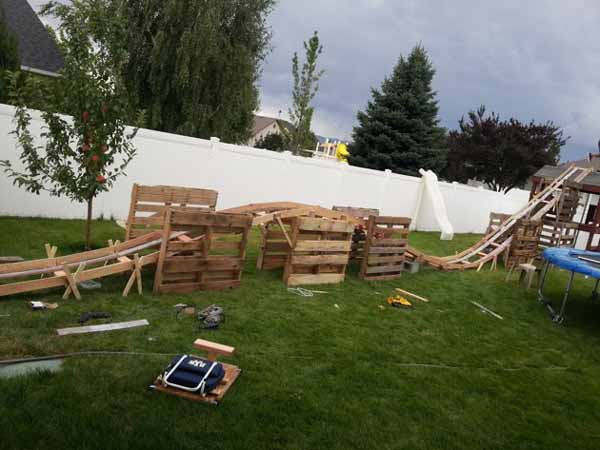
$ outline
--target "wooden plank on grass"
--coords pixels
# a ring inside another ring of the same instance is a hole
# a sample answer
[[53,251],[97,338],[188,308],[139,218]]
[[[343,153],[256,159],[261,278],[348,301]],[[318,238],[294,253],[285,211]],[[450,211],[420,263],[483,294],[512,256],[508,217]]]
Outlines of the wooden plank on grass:
[[76,327],[57,329],[58,336],[62,336],[76,334],[80,334],[100,332],[109,331],[139,327],[149,325],[149,322],[145,319],[139,320],[124,322],[106,324]]

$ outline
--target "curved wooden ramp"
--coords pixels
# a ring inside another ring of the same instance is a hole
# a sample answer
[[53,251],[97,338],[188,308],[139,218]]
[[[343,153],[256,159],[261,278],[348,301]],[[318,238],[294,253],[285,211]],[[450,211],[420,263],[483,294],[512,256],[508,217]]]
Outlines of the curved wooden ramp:
[[521,219],[528,218],[540,220],[548,213],[554,209],[561,200],[564,186],[566,182],[579,183],[590,173],[592,169],[586,169],[573,166],[569,166],[565,171],[549,184],[546,188],[536,195],[522,208],[503,222],[499,227],[485,236],[476,244],[455,255],[443,257],[427,255],[413,247],[408,247],[407,253],[413,260],[424,263],[443,270],[451,270],[480,269],[488,262],[492,261],[494,266],[497,261],[498,256],[508,249],[510,245],[515,224]]

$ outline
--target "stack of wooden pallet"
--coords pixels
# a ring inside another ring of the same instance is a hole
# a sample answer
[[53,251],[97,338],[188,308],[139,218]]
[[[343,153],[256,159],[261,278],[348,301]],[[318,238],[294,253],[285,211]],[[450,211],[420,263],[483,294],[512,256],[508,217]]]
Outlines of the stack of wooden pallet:
[[351,239],[354,228],[354,224],[344,221],[337,221],[324,218],[296,217],[290,220],[289,244],[290,248],[286,261],[284,272],[284,280],[288,286],[311,284],[337,283],[344,280],[351,246]]
[[239,286],[245,257],[248,235],[253,219],[250,215],[205,212],[193,212],[189,210],[169,207],[166,211],[166,216],[163,235],[167,236],[176,231],[185,231],[188,238],[184,240],[162,242],[155,275],[154,293],[166,293],[170,292],[185,293],[201,289],[221,289]]
[[360,273],[361,279],[374,280],[386,280],[398,278],[405,269],[404,265],[407,253],[409,228],[412,219],[404,217],[370,216],[368,221]]
[[513,268],[525,263],[530,264],[539,256],[539,242],[542,225],[541,220],[525,219],[520,219],[515,225],[506,263],[508,268]]
[[127,218],[126,239],[131,239],[162,228],[165,218],[165,214],[167,206],[175,206],[192,211],[214,211],[217,204],[218,192],[213,190],[172,186],[147,186],[134,184],[132,188],[129,213]]

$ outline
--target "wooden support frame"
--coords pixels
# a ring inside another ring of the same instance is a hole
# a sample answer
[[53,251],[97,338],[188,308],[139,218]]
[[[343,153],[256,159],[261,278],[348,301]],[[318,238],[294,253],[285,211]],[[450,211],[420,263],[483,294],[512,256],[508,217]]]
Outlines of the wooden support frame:
[[166,208],[170,206],[177,206],[192,211],[215,211],[218,196],[218,192],[214,190],[173,186],[149,186],[134,184],[132,188],[129,213],[126,224],[126,239],[132,239],[162,228],[164,221]]
[[[170,207],[166,211],[166,217],[163,232],[163,240],[159,254],[154,283],[154,293],[187,293],[199,290],[214,290],[236,287],[240,285],[245,257],[249,231],[252,224],[252,216],[241,214],[229,214],[209,212],[195,212],[185,209]],[[185,230],[190,239],[171,241],[164,241],[164,237],[172,235],[172,232]]]
[[386,280],[397,279],[405,269],[404,265],[408,243],[409,230],[411,219],[406,217],[378,216],[369,216],[363,250],[363,254],[359,277],[366,280]]
[[284,282],[289,286],[316,284],[337,283],[344,280],[351,247],[351,241],[354,225],[350,222],[330,220],[325,218],[295,217],[290,222],[292,247],[287,254],[284,270]]
[[[58,287],[66,288],[62,298],[68,298],[72,292],[77,299],[82,298],[76,283],[127,272],[131,272],[138,285],[138,292],[141,292],[141,271],[144,266],[157,263],[159,252],[153,252],[140,256],[138,252],[160,246],[163,232],[154,232],[143,236],[107,247],[70,255],[0,265],[0,279],[12,281],[0,285],[0,296],[6,296]],[[178,238],[185,232],[175,232],[168,236],[169,240]],[[56,255],[56,248],[48,245],[45,247],[50,249],[49,255]],[[37,275],[47,275],[51,275],[44,278],[31,278]],[[123,292],[126,297],[131,286]],[[133,260],[126,255],[134,255]]]

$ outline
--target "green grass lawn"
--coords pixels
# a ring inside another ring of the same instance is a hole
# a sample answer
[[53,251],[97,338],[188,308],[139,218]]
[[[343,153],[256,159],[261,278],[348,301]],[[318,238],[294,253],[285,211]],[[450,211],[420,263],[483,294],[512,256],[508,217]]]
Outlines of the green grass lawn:
[[[281,271],[263,272],[255,270],[258,236],[253,233],[240,289],[156,297],[151,294],[153,272],[145,272],[144,295],[120,296],[127,277],[104,278],[101,291],[83,291],[83,300],[62,300],[60,290],[0,299],[0,326],[0,355],[4,358],[94,350],[173,354],[193,352],[192,343],[197,336],[235,346],[238,354],[229,360],[243,369],[240,377],[219,407],[197,404],[146,389],[170,358],[156,355],[74,357],[66,360],[61,371],[0,380],[0,449],[200,449],[519,449],[600,448],[600,304],[588,300],[593,282],[577,277],[563,326],[553,324],[533,293],[515,282],[504,283],[505,271],[476,271],[446,273],[426,268],[392,282],[367,282],[357,279],[357,267],[351,268],[344,284],[317,287],[329,293],[305,299],[286,291]],[[27,258],[44,257],[43,243],[58,245],[60,254],[82,250],[83,221],[0,218],[0,255],[20,255]],[[55,328],[76,326],[80,313],[91,310],[112,312],[114,322],[148,318],[149,327],[98,334],[58,337]],[[218,331],[199,330],[195,317],[185,316],[176,321],[173,305],[182,301],[202,307],[215,302],[225,308],[226,321]],[[478,239],[478,235],[463,235],[450,242],[440,242],[438,233],[411,233],[411,245],[442,256],[462,249]],[[412,311],[381,307],[396,285],[431,299],[430,303],[416,302]],[[123,230],[108,221],[94,223],[95,246],[103,246],[108,238],[123,238]],[[547,292],[557,298],[564,289],[566,274],[553,270]],[[59,309],[32,313],[25,304],[30,298],[60,303]],[[502,321],[482,313],[470,301],[480,302],[504,317]]]

